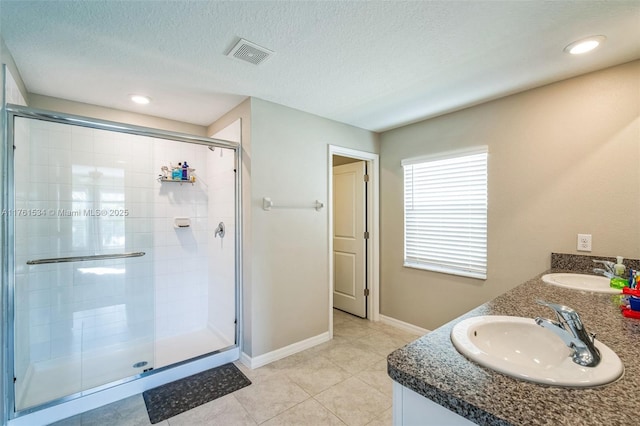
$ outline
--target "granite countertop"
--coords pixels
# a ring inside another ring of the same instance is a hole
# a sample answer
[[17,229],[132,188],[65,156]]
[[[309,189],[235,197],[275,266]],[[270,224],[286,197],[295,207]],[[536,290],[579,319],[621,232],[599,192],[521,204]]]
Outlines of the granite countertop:
[[[398,350],[388,355],[388,374],[393,380],[479,425],[628,425],[637,424],[639,403],[636,395],[640,386],[640,320],[622,317],[618,306],[612,301],[612,295],[582,292],[548,285],[540,280],[543,273]],[[536,303],[537,299],[564,304],[575,309],[579,314],[588,331],[597,334],[597,338],[615,351],[625,366],[624,376],[616,382],[597,388],[565,388],[542,385],[519,380],[479,366],[457,352],[450,340],[450,332],[454,325],[465,318],[483,315],[507,315],[534,318],[538,316],[554,318],[551,310]],[[575,268],[556,268],[544,272],[576,272]],[[559,262],[552,262],[552,266],[566,266]]]

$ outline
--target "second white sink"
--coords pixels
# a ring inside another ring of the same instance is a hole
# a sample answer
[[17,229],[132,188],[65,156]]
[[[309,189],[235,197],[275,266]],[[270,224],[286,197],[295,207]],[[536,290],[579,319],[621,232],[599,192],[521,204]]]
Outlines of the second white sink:
[[568,348],[560,338],[550,331],[536,324],[533,319],[507,316],[481,316],[466,319],[455,325],[451,333],[451,340],[458,351],[471,360],[483,366],[513,377],[528,381],[555,386],[578,387],[593,387],[609,383],[618,379],[623,374],[624,368],[620,359],[612,350],[598,340],[594,342],[601,355],[601,362],[595,367],[585,367],[572,362],[572,349]]
[[602,276],[572,273],[553,273],[544,275],[542,277],[543,282],[560,287],[591,292],[615,294],[620,294],[622,290],[611,288],[610,285],[610,279]]

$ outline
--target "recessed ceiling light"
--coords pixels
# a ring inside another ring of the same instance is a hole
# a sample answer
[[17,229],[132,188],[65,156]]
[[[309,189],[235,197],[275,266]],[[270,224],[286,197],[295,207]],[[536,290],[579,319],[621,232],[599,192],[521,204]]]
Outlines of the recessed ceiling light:
[[574,42],[566,46],[564,49],[565,52],[576,55],[579,54],[583,54],[591,51],[598,47],[606,38],[605,36],[600,35],[596,36],[593,36],[583,39]]
[[149,97],[142,95],[131,94],[130,97],[131,101],[138,104],[143,105],[149,104],[151,100]]

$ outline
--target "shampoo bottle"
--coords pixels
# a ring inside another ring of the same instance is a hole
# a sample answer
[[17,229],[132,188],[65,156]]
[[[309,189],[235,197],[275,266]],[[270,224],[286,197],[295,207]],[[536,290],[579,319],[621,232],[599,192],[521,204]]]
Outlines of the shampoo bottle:
[[182,164],[182,172],[181,170],[182,176],[182,180],[188,180],[188,165],[186,161],[185,160]]

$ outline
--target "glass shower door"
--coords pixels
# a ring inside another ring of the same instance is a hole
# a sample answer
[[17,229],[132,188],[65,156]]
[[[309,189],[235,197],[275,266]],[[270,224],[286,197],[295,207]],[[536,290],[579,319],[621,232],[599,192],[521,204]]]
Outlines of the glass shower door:
[[15,204],[13,211],[15,255],[14,292],[14,375],[16,410],[20,411],[71,395],[77,394],[142,373],[154,365],[154,314],[152,177],[140,172],[138,161],[146,148],[151,154],[150,138],[18,117],[14,120],[14,182]]

